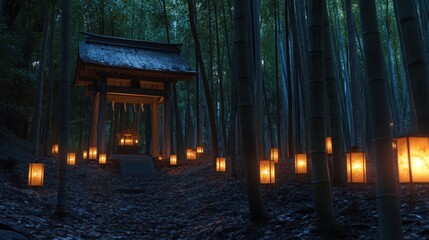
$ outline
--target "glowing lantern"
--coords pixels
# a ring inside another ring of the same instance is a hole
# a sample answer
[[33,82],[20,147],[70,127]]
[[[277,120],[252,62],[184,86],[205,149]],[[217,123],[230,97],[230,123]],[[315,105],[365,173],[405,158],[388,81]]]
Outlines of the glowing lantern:
[[76,155],[75,153],[68,153],[67,156],[67,165],[75,165]]
[[162,156],[160,154],[158,157],[158,160],[162,160]]
[[120,144],[121,146],[125,145],[125,139],[123,138],[120,139]]
[[137,138],[135,141],[135,142],[137,145],[139,141],[138,140]]
[[261,160],[260,163],[260,180],[261,184],[271,184],[275,183],[275,172],[274,161],[268,160]]
[[187,154],[187,159],[190,160],[195,160],[196,158],[196,153],[193,149],[189,149],[188,147],[187,151],[186,156]]
[[399,182],[403,183],[406,182],[416,182],[425,183],[429,182],[429,137],[417,137],[405,136],[397,139],[397,150],[398,164]]
[[347,169],[347,178],[348,182],[353,183],[365,183],[366,181],[366,156],[365,158],[366,153],[365,152],[360,150],[360,147],[356,146],[354,146],[351,151],[346,153]]
[[203,154],[204,152],[204,148],[201,146],[197,147],[196,151],[197,149],[197,154]]
[[278,148],[271,148],[270,152],[271,160],[275,162],[276,163],[278,163],[278,157],[279,159],[278,155],[279,156],[278,152]]
[[89,150],[89,159],[92,160],[96,160],[97,158],[97,148],[95,147],[90,147]]
[[307,172],[307,154],[305,153],[296,153],[295,156],[295,173],[298,174],[306,174]]
[[35,162],[34,163],[30,163],[29,167],[28,180],[28,186],[43,186],[44,176],[44,165],[43,163]]
[[88,152],[87,151],[83,151],[83,159],[87,159],[88,157]]
[[106,154],[99,154],[99,164],[106,164],[107,158]]
[[53,144],[52,149],[52,154],[58,154],[59,150],[58,144]]
[[177,165],[177,155],[170,155],[170,165]]
[[332,155],[332,141],[331,137],[326,137],[325,143],[326,145],[326,151],[328,155]]
[[220,157],[216,158],[216,171],[219,172],[225,172],[226,170],[226,161],[225,157]]
[[395,150],[397,149],[397,140],[396,139],[392,139],[392,149]]

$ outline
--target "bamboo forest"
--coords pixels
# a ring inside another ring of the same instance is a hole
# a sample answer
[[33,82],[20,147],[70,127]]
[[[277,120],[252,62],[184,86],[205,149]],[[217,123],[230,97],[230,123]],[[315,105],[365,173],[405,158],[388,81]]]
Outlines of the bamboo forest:
[[429,239],[429,0],[0,0],[0,240],[22,239],[127,239],[280,239]]

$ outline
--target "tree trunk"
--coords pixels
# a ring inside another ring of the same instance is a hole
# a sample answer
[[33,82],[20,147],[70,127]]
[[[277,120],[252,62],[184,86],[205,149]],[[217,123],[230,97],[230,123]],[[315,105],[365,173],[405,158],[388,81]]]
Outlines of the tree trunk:
[[176,133],[176,149],[177,159],[182,161],[186,160],[186,155],[184,143],[183,135],[180,117],[180,112],[178,106],[178,102],[176,86],[174,83],[172,87],[173,93],[174,109],[175,113]]
[[48,43],[48,49],[49,47],[48,56],[48,68],[47,91],[47,99],[45,119],[44,133],[43,137],[44,149],[44,156],[48,156],[50,152],[51,148],[50,143],[52,115],[52,110],[53,106],[52,102],[53,96],[52,98],[53,92],[53,84],[54,78],[53,73],[54,69],[53,64],[53,38],[54,36],[55,22],[52,16],[51,18],[50,35]]
[[43,37],[41,43],[39,55],[39,61],[38,78],[36,96],[34,104],[35,104],[35,108],[33,117],[32,128],[32,136],[34,156],[37,161],[39,154],[40,131],[41,119],[42,104],[43,96],[43,84],[45,67],[46,53],[48,38],[50,15],[50,2],[51,1],[47,0],[45,7],[43,30]]
[[332,231],[337,224],[335,219],[331,192],[331,188],[326,155],[325,140],[325,89],[323,69],[323,15],[323,5],[325,4],[323,0],[310,0],[308,10],[308,44],[309,48],[308,63],[308,97],[310,144],[310,153],[312,165],[312,181],[314,196],[315,208],[317,215],[319,228],[323,231]]
[[337,90],[338,91],[337,79],[335,73],[333,65],[331,41],[330,30],[327,7],[325,3],[324,8],[323,39],[324,39],[324,59],[325,77],[326,91],[328,99],[329,105],[330,120],[331,136],[332,144],[333,172],[333,184],[345,184],[345,171],[343,161],[343,142],[341,130],[341,126],[340,109]]
[[216,38],[217,68],[218,78],[219,82],[220,106],[220,117],[219,115],[220,128],[221,150],[221,154],[225,155],[227,143],[226,134],[225,111],[224,101],[223,84],[223,68],[221,59],[222,57],[220,51],[220,43],[218,17],[218,13],[216,1],[214,0],[213,3],[214,12],[215,20],[215,34]]
[[215,159],[218,154],[218,149],[217,130],[216,119],[213,102],[211,98],[204,62],[201,50],[201,46],[196,27],[195,22],[196,20],[194,16],[195,11],[194,6],[192,0],[188,0],[189,17],[192,33],[194,39],[195,45],[195,49],[197,57],[201,71],[201,75],[203,83],[204,90],[208,112],[210,125],[211,135],[211,159],[213,163],[215,163]]
[[407,72],[409,76],[409,83],[412,94],[412,98],[417,120],[417,131],[421,134],[429,135],[429,107],[428,109],[429,101],[429,77],[424,50],[423,42],[420,28],[419,27],[417,19],[416,5],[414,0],[395,0],[397,16],[399,21],[400,37],[402,46],[404,50],[406,63]]
[[383,49],[378,30],[378,25],[375,2],[370,0],[359,0],[362,34],[364,50],[366,81],[366,88],[368,92],[366,95],[368,100],[370,124],[372,128],[372,137],[376,167],[376,178],[377,200],[380,239],[402,239],[400,211],[399,199],[397,191],[396,174],[395,176],[392,146],[392,139],[390,129],[389,115],[388,110],[389,106],[385,76],[386,69],[384,61]]
[[60,216],[65,216],[67,211],[67,198],[66,167],[68,147],[69,123],[69,106],[70,84],[70,49],[71,43],[70,33],[71,13],[71,1],[67,0],[62,0],[62,16],[61,53],[61,78],[62,80],[60,86],[60,129],[59,150],[58,173],[58,184],[57,199],[56,214]]
[[350,77],[352,97],[353,117],[355,126],[354,129],[354,139],[352,139],[352,145],[362,146],[363,142],[362,133],[363,133],[362,102],[361,95],[362,87],[360,82],[357,52],[356,35],[351,4],[351,0],[345,0],[346,12],[347,27],[348,35],[348,52],[350,72]]
[[237,91],[238,103],[238,114],[241,131],[241,139],[242,143],[241,156],[242,160],[245,164],[247,181],[247,186],[249,205],[252,220],[258,222],[267,221],[267,216],[263,204],[260,192],[259,173],[259,164],[256,146],[255,111],[252,85],[253,69],[249,69],[250,64],[248,59],[251,55],[249,52],[249,32],[256,29],[248,29],[248,26],[252,26],[248,17],[251,15],[249,1],[243,0],[234,0],[234,40],[235,58],[237,89],[241,90]]

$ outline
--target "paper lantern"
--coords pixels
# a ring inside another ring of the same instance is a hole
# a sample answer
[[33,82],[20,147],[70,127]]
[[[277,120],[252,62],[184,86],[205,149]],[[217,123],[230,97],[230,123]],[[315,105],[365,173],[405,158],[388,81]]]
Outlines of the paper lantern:
[[200,147],[197,147],[197,154],[203,154],[204,152],[204,148],[202,146],[198,146]]
[[268,160],[261,160],[260,163],[260,180],[261,184],[271,184],[275,183],[275,165],[274,161]]
[[105,154],[99,154],[99,164],[106,164],[107,160],[107,155]]
[[170,165],[177,165],[177,155],[170,155]]
[[67,165],[75,165],[76,155],[75,153],[68,153],[67,156]]
[[305,153],[296,153],[295,156],[295,173],[298,174],[307,174],[307,154]]
[[326,137],[325,143],[326,145],[326,151],[328,155],[332,155],[332,141],[331,137]]
[[278,163],[279,156],[278,149],[279,148],[271,148],[270,152],[271,160],[275,162],[276,163]]
[[160,154],[158,157],[158,160],[162,160],[162,156]]
[[425,183],[429,182],[429,137],[415,136],[405,136],[397,139],[397,156],[398,166],[399,182],[404,183],[409,183],[414,182],[421,183]]
[[226,170],[226,158],[224,157],[220,157],[216,158],[216,171],[219,172],[225,172]]
[[365,183],[366,181],[366,154],[363,150],[362,152],[359,147],[355,146],[353,146],[351,151],[350,151],[346,153],[347,171],[347,179],[349,183]]
[[53,144],[52,149],[52,154],[56,155],[56,153],[57,155],[59,151],[59,147],[58,144]]
[[196,152],[192,149],[188,148],[186,153],[188,161],[189,160],[196,160]]
[[395,150],[397,149],[397,139],[392,139],[392,149]]
[[89,150],[89,159],[92,160],[96,160],[97,158],[97,147],[90,147]]
[[137,138],[135,141],[135,144],[139,144],[137,143],[139,142]]
[[28,182],[28,186],[43,186],[44,176],[44,165],[43,163],[35,162],[29,164]]
[[87,151],[83,151],[83,159],[87,159],[88,157],[88,152]]

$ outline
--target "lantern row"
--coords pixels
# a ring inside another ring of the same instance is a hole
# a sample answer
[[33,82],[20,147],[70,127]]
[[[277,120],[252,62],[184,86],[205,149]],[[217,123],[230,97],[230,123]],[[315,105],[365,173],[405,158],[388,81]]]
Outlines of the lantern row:
[[[429,137],[415,136],[405,136],[394,140],[392,143],[392,149],[396,150],[399,181],[401,183],[429,183]],[[352,150],[346,153],[347,182],[351,183],[364,183],[367,181],[366,176],[366,153],[358,148],[353,147]],[[260,180],[261,184],[271,184],[275,183],[275,163],[278,163],[279,155],[278,148],[270,148],[270,160],[260,160]],[[29,164],[28,186],[43,186],[44,167],[43,163],[34,162]],[[307,174],[307,153],[295,153],[295,174]],[[187,149],[187,160],[195,160],[200,155],[204,153],[203,147],[197,147],[196,150],[191,149]],[[97,160],[97,147],[90,147],[88,151],[84,151],[82,157],[84,159]],[[216,171],[221,172],[226,172],[226,160],[223,156],[216,158]],[[67,153],[67,165],[75,165],[76,157],[76,153]],[[325,142],[327,155],[332,154],[332,142],[331,137],[327,137]],[[99,154],[99,164],[106,164],[107,158],[106,154]],[[170,165],[177,165],[177,155],[170,155]],[[52,145],[52,154],[58,154],[58,144]],[[158,159],[162,160],[161,155]]]

